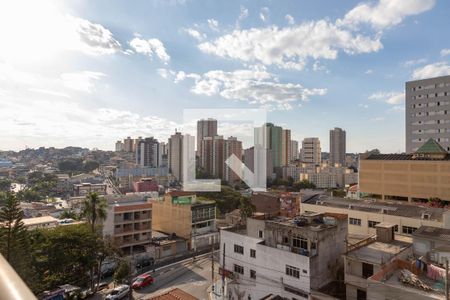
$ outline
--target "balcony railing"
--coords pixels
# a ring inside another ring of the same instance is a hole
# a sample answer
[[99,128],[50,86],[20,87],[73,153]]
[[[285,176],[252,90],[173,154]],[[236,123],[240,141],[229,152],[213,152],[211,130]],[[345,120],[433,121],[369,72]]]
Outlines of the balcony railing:
[[37,300],[37,299],[27,286],[3,257],[4,256],[0,255],[0,299],[30,300]]

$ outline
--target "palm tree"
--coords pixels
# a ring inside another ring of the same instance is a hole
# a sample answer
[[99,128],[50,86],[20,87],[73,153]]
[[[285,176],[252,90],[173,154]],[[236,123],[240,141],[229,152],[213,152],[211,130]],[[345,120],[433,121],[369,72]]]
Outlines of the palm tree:
[[95,227],[97,223],[106,219],[107,215],[107,203],[105,198],[99,196],[97,193],[93,192],[88,194],[85,199],[82,213],[83,215],[91,226],[92,232],[95,232]]

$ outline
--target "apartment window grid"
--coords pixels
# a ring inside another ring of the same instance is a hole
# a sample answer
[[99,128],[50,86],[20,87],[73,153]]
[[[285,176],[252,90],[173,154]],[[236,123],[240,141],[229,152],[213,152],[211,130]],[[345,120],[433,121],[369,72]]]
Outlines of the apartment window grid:
[[234,251],[235,253],[244,254],[244,247],[239,245],[236,245],[235,243],[234,247]]
[[415,230],[416,232],[417,228],[408,226],[402,226],[402,233],[405,234],[412,234]]
[[244,274],[244,267],[240,266],[241,265],[234,264],[234,272],[238,273],[242,275]]
[[376,225],[380,223],[381,222],[373,221],[369,220],[368,223],[368,227],[371,228],[375,228]]
[[254,249],[250,249],[250,257],[255,258],[256,258],[256,250]]
[[286,275],[297,278],[301,277],[300,276],[300,269],[296,267],[288,265],[286,265]]
[[255,279],[256,279],[256,271],[254,270],[250,270],[250,278]]
[[361,226],[361,219],[355,218],[349,218],[349,223],[350,225],[354,225]]

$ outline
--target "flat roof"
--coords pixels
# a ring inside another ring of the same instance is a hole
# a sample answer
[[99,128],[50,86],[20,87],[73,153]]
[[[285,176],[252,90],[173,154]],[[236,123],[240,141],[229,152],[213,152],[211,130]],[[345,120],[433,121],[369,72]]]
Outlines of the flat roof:
[[390,243],[386,243],[377,241],[362,247],[358,248],[347,253],[347,257],[353,258],[362,261],[380,265],[385,263],[391,260],[393,256],[397,255],[408,248],[413,244],[402,241],[396,239]]
[[410,218],[421,219],[424,213],[429,214],[428,220],[442,221],[443,215],[446,210],[443,208],[427,207],[417,205],[417,203],[413,204],[401,203],[393,201],[358,200],[345,198],[333,197],[323,194],[319,194],[308,197],[301,202],[307,204],[345,209],[348,209],[351,204],[351,210],[360,211],[405,217]]
[[441,228],[429,226],[422,226],[412,233],[413,237],[421,237],[436,240],[436,239],[450,243],[450,229]]
[[370,154],[369,156],[365,158],[360,158],[363,160],[392,160],[397,161],[401,160],[422,161],[450,161],[450,155],[448,155],[444,158],[440,158],[422,157],[412,154]]
[[41,224],[46,223],[50,223],[55,222],[53,223],[58,223],[58,219],[55,218],[51,216],[44,216],[40,217],[36,217],[34,218],[23,219],[23,222],[25,226],[29,226]]

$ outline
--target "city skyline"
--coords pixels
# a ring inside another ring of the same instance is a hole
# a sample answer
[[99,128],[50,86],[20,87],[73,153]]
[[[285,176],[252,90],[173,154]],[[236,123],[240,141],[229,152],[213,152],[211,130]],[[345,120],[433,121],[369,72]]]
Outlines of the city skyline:
[[[0,51],[0,137],[2,150],[19,150],[25,148],[79,146],[113,151],[115,140],[128,136],[151,136],[164,141],[179,127],[184,108],[265,108],[269,110],[268,121],[291,130],[291,138],[300,142],[306,137],[320,137],[322,149],[329,149],[328,133],[331,128],[340,127],[347,131],[347,152],[358,152],[378,148],[385,153],[405,151],[404,84],[411,80],[450,74],[450,43],[436,37],[440,34],[435,28],[449,28],[450,22],[445,13],[450,8],[448,3],[430,0],[391,1],[389,8],[386,1],[352,1],[342,5],[329,1],[299,4],[291,0],[281,3],[232,1],[213,3],[198,1],[154,1],[128,3],[118,2],[27,2],[25,11],[21,1],[0,3],[0,32],[5,44]],[[226,137],[231,135],[219,125],[218,130]],[[307,37],[307,42],[298,41],[299,36]],[[254,50],[260,42],[264,51]]]

